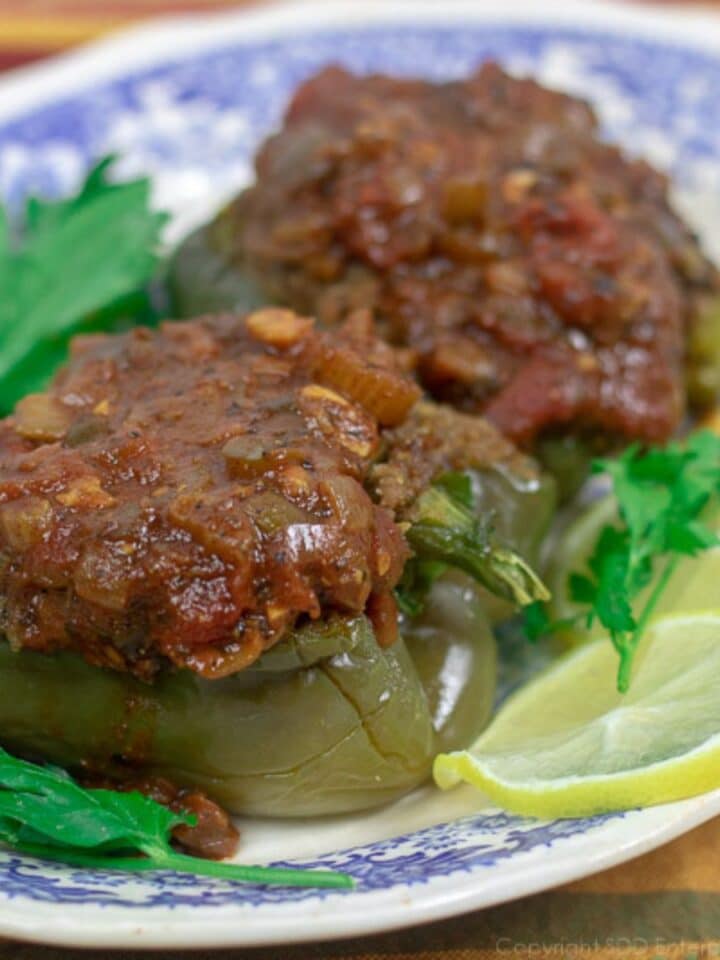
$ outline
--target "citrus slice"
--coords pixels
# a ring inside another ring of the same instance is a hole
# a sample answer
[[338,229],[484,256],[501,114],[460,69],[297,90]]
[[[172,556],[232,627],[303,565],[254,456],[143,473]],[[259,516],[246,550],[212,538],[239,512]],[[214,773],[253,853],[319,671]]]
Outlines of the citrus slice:
[[[551,615],[554,620],[570,619],[576,616],[580,609],[569,596],[568,581],[570,573],[584,571],[602,528],[617,521],[617,511],[615,498],[609,495],[597,501],[569,524],[559,538],[545,579],[552,593]],[[712,548],[693,557],[683,557],[664,590],[649,622],[674,613],[698,613],[720,609],[720,597],[717,586],[720,581],[720,548]],[[605,634],[604,628],[597,622],[588,630],[581,620],[559,632],[560,639],[572,646]],[[636,616],[644,606],[655,585],[654,581],[640,594],[633,605]],[[716,511],[709,523],[720,530],[720,516]]]
[[609,640],[604,637],[570,652],[510,698],[475,744],[468,750],[437,756],[433,773],[439,786],[446,789],[464,780],[482,789],[497,804],[515,812],[548,818],[580,816],[682,799],[720,786],[720,612],[704,614],[664,616],[648,629],[628,694],[616,692],[617,655]]

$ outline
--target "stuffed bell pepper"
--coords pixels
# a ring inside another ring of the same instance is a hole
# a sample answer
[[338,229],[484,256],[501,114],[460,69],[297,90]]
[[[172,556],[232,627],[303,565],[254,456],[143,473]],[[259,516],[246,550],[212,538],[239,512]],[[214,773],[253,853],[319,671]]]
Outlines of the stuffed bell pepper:
[[181,246],[170,274],[178,310],[185,313],[271,302],[309,312],[330,326],[358,307],[373,309],[382,336],[409,351],[416,377],[433,397],[464,410],[482,413],[508,437],[541,457],[568,493],[579,485],[593,452],[635,441],[661,442],[676,432],[688,410],[714,406],[720,390],[720,276],[671,202],[666,178],[644,161],[631,158],[601,138],[595,114],[586,102],[505,72],[491,62],[467,77],[442,83],[380,75],[360,76],[332,66],[307,79],[294,93],[281,128],[259,147],[253,183]]
[[472,743],[489,716],[494,690],[496,656],[490,620],[546,595],[529,562],[552,512],[552,485],[486,421],[421,400],[417,385],[402,370],[402,356],[374,337],[367,314],[356,313],[342,330],[319,332],[311,319],[270,307],[245,316],[221,315],[118,335],[91,335],[75,340],[70,362],[45,393],[26,396],[0,429],[0,741],[11,750],[101,777],[157,776],[202,791],[231,811],[276,816],[327,814],[369,807],[407,792],[428,776],[434,754]]

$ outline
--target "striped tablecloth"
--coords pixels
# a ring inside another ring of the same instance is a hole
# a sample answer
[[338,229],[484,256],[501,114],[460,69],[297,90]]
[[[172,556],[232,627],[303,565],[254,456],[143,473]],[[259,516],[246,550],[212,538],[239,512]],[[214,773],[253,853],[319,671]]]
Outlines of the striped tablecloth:
[[73,45],[89,42],[102,35],[147,18],[181,13],[236,9],[250,4],[250,0],[187,0],[0,0],[0,70],[31,62],[59,52]]
[[[720,957],[720,821],[713,821],[663,848],[633,862],[551,892],[445,922],[386,935],[331,944],[179,955],[190,960],[335,960],[479,960],[503,953],[521,958],[558,958],[591,957],[595,960],[636,957],[657,960],[699,960],[706,957]],[[56,53],[142,19],[165,14],[242,8],[245,4],[236,0],[0,0],[0,70],[21,65]],[[73,955],[95,960],[108,955],[8,943],[0,945],[0,960],[66,960]],[[116,960],[139,958],[142,954],[114,953]],[[174,960],[178,953],[157,953],[157,960]]]
[[[254,0],[0,0],[0,70],[30,62],[59,52],[73,45],[88,42],[107,32],[119,29],[143,19],[175,13],[200,12],[228,9],[240,9],[251,4]],[[676,5],[720,7],[720,0],[692,3],[676,0]],[[443,0],[417,0],[426,4]],[[552,3],[562,3],[564,0],[548,0]],[[361,4],[363,0],[345,0]]]

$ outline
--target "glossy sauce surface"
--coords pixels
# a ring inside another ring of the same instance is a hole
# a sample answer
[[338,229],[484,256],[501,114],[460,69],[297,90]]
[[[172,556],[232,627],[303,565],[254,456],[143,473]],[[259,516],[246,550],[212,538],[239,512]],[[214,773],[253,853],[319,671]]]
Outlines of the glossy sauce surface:
[[469,79],[441,84],[382,76],[358,77],[338,68],[328,68],[298,88],[281,131],[267,140],[256,158],[257,180],[210,229],[210,243],[274,300],[314,312],[324,323],[333,323],[358,306],[374,308],[387,339],[411,349],[421,381],[435,396],[471,411],[482,410],[508,436],[530,445],[539,434],[559,430],[660,442],[677,428],[685,410],[685,366],[688,337],[708,297],[718,297],[718,275],[669,203],[667,180],[644,161],[630,159],[600,139],[593,110],[577,99],[510,76],[488,63]]
[[314,619],[327,612],[361,613],[371,601],[384,614],[409,552],[393,513],[372,500],[362,484],[380,452],[382,425],[402,422],[418,395],[417,387],[394,368],[389,349],[367,337],[361,355],[345,337],[315,333],[312,321],[281,310],[265,310],[243,318],[225,315],[184,324],[166,324],[158,331],[139,328],[126,335],[76,339],[72,361],[46,393],[25,397],[12,417],[0,424],[0,594],[3,599],[0,628],[12,645],[40,650],[77,649],[92,663],[128,670],[148,679],[167,662],[215,678],[245,667],[287,632],[301,615]]

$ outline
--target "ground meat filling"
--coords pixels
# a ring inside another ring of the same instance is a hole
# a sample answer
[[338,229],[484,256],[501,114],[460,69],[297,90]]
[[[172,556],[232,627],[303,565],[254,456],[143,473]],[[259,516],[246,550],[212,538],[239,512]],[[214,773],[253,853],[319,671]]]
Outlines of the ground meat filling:
[[396,370],[390,350],[374,341],[361,316],[348,334],[317,334],[311,321],[285,310],[269,309],[241,318],[226,316],[74,341],[71,362],[46,393],[26,397],[0,426],[0,629],[14,646],[46,651],[77,649],[91,663],[129,671],[148,680],[162,665],[173,664],[213,678],[237,671],[282,637],[301,616],[315,618],[328,611],[380,610],[382,622],[409,551],[392,511],[372,501],[363,485],[383,446],[382,431],[404,422],[419,393],[415,384]]
[[451,408],[424,401],[416,405],[410,415],[401,425],[385,434],[387,456],[372,468],[370,480],[380,503],[401,518],[407,514],[420,494],[439,476],[448,472],[470,469],[480,471],[491,469],[503,471],[523,481],[538,481],[538,472],[536,462],[524,455],[486,420],[478,416],[463,414]]
[[646,163],[627,159],[616,148],[600,142],[592,109],[579,100],[506,75],[490,63],[467,80],[440,84],[376,76],[360,78],[331,67],[305,83],[294,96],[282,131],[268,140],[257,157],[257,181],[216,222],[212,239],[257,279],[271,298],[317,314],[324,323],[333,323],[357,307],[373,308],[389,341],[412,348],[422,382],[437,397],[471,411],[481,410],[510,437],[529,445],[542,432],[559,429],[659,442],[673,432],[685,413],[684,364],[688,331],[704,298],[720,289],[717,273],[703,256],[694,237],[669,206],[666,180]]

